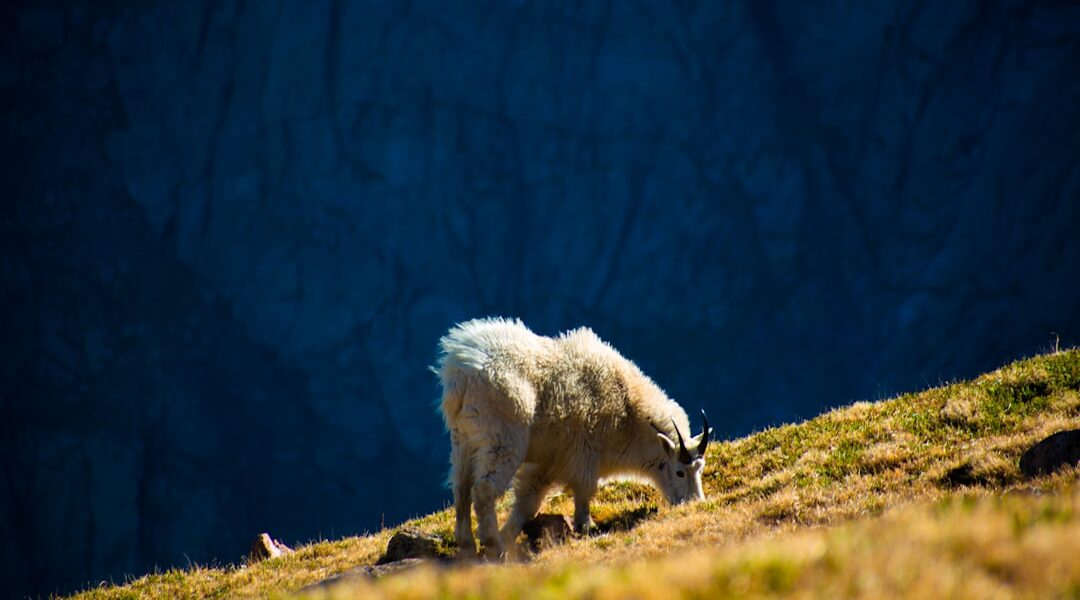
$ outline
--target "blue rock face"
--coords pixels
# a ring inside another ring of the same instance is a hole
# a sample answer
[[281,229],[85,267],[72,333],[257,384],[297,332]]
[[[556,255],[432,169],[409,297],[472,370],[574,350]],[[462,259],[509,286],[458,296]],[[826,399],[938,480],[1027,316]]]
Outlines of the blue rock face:
[[441,486],[449,446],[435,407],[438,383],[429,371],[438,337],[454,322],[483,315],[520,316],[541,334],[589,324],[689,408],[706,407],[724,437],[981,371],[1023,354],[1080,341],[1080,7],[1053,2],[694,2],[468,3],[252,2],[159,0],[134,3],[37,2],[3,7],[0,65],[5,199],[0,223],[3,359],[0,363],[0,568],[12,594],[68,590],[161,567],[238,559],[256,533],[265,530],[288,542],[355,534],[444,506],[450,497]]

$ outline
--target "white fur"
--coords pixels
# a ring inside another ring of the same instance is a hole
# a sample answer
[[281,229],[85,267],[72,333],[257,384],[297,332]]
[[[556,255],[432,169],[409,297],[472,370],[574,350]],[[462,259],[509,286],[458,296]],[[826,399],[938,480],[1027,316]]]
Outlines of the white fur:
[[[707,433],[691,438],[686,412],[628,360],[586,328],[569,331],[556,338],[535,335],[519,320],[488,318],[459,323],[440,340],[441,352],[437,369],[443,384],[442,412],[452,440],[451,475],[457,518],[455,537],[460,550],[474,553],[470,506],[475,506],[480,542],[488,556],[501,556],[507,544],[513,544],[525,521],[534,516],[547,491],[556,486],[568,486],[575,495],[575,526],[580,532],[590,528],[589,503],[600,478],[623,475],[643,478],[656,484],[673,503],[704,498],[700,478],[705,463],[695,452]],[[495,513],[494,503],[514,480],[515,504],[500,533]],[[693,460],[689,465],[678,462],[675,425],[684,436]]]

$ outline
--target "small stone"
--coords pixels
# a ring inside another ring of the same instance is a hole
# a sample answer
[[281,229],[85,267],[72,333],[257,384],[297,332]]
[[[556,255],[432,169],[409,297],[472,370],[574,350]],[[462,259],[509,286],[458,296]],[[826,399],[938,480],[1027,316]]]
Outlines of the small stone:
[[523,532],[526,536],[530,547],[534,552],[564,543],[573,536],[573,529],[569,520],[565,515],[545,513],[540,514],[526,522],[523,528]]
[[1035,444],[1022,455],[1019,462],[1020,469],[1024,476],[1030,478],[1051,473],[1063,467],[1080,464],[1080,430],[1068,430],[1058,432]]
[[267,533],[261,533],[255,539],[252,544],[249,554],[249,562],[253,563],[281,556],[285,554],[292,553],[292,549],[279,541],[274,539]]
[[439,557],[438,546],[441,539],[434,535],[411,529],[405,529],[394,534],[389,541],[386,552],[378,561],[378,565],[392,563],[406,559],[423,559]]

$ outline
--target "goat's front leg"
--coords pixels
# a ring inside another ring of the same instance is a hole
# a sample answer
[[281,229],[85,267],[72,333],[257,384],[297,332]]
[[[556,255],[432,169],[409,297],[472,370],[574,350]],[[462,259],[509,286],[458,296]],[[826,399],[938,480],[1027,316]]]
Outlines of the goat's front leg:
[[594,526],[589,510],[590,502],[596,491],[596,480],[592,479],[588,481],[579,483],[573,486],[575,510],[574,515],[574,528],[576,532],[583,535],[588,535]]
[[504,545],[517,559],[518,555],[515,542],[525,523],[536,515],[546,492],[550,484],[543,472],[530,465],[526,465],[518,472],[514,490],[515,501],[509,516],[500,533]]

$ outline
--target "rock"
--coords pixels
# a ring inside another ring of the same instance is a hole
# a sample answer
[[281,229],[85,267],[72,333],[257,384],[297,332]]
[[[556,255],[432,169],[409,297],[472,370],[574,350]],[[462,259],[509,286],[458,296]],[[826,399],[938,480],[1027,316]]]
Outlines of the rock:
[[1035,444],[1022,455],[1019,462],[1020,469],[1024,476],[1030,478],[1051,473],[1065,466],[1077,465],[1080,461],[1080,430],[1069,430],[1058,432]]
[[285,554],[292,553],[292,549],[279,541],[274,539],[267,533],[261,533],[255,539],[252,544],[248,557],[250,563],[258,562],[264,560],[281,556]]
[[441,540],[436,536],[412,529],[404,529],[394,534],[389,541],[386,552],[378,561],[378,565],[393,563],[407,559],[430,559],[439,557],[438,546]]
[[557,514],[540,514],[525,523],[523,531],[528,540],[529,546],[534,552],[549,547],[564,543],[572,537],[573,529],[569,519],[565,515]]
[[409,558],[387,563],[354,567],[315,583],[302,587],[297,593],[303,593],[318,590],[322,590],[340,583],[362,579],[376,579],[390,575],[422,565],[431,561],[418,558]]
[[360,579],[375,579],[387,576],[425,564],[437,564],[444,560],[438,552],[440,537],[413,529],[404,529],[394,534],[389,541],[386,552],[374,565],[357,566],[305,587],[298,591],[302,592],[324,589],[342,582]]
[[397,561],[365,567],[366,576],[373,578],[378,578],[394,574],[398,572],[417,567],[422,564],[431,564],[432,561],[420,558],[408,558]]

